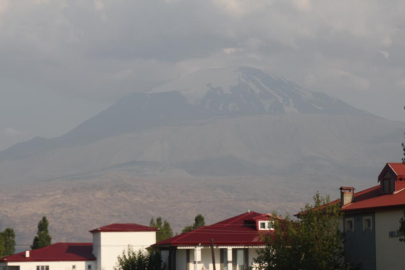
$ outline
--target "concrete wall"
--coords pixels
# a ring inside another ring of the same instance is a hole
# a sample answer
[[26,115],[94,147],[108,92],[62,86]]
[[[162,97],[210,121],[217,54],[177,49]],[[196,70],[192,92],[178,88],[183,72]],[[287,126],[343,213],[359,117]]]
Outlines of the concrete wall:
[[156,242],[156,232],[103,232],[99,233],[93,233],[94,248],[94,254],[97,258],[98,270],[112,270],[116,265],[118,256],[128,249],[128,246],[131,246],[134,251],[137,252],[140,250],[144,251]]
[[[344,243],[346,261],[359,266],[361,270],[376,270],[376,256],[375,252],[376,248],[375,233],[375,220],[374,213],[368,213],[364,214],[349,215],[344,217],[344,230],[346,234],[345,237],[345,245]],[[372,230],[363,230],[363,221],[365,217],[372,217]],[[346,231],[346,221],[350,219],[354,220],[354,231]]]
[[[20,270],[36,270],[38,265],[39,266],[49,266],[49,270],[72,270],[72,266],[74,265],[76,266],[76,270],[86,270],[88,269],[88,265],[92,265],[92,270],[96,270],[96,263],[93,261],[84,262],[80,262],[74,261],[76,262],[18,262],[8,263],[8,266],[20,266]],[[4,268],[4,264],[0,264],[0,270],[3,265]]]
[[389,237],[389,232],[396,232],[399,227],[399,221],[403,214],[403,210],[390,210],[392,211],[377,212],[375,213],[376,221],[376,251],[377,270],[382,270],[387,269],[394,270],[405,269],[405,261],[403,257],[405,253],[405,242],[400,242],[398,237]]

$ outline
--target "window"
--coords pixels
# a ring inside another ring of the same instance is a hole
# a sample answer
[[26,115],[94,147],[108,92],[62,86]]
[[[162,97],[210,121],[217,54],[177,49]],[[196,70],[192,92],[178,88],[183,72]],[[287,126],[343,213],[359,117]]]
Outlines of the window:
[[36,266],[37,270],[49,270],[49,266],[37,266],[37,268]]
[[395,190],[395,178],[388,174],[381,180],[382,189],[383,193],[393,193]]
[[363,231],[368,230],[370,230],[371,232],[372,228],[372,217],[370,216],[366,217],[364,217],[363,220]]
[[226,249],[220,249],[220,270],[228,270],[228,253],[227,255],[228,250]]
[[273,227],[273,221],[268,221],[267,224],[267,229],[271,230],[275,229]]
[[92,265],[88,265],[88,270],[91,270],[92,269]]
[[232,260],[233,268],[235,270],[247,270],[249,269],[248,265],[248,261],[249,253],[248,249],[234,249],[232,250],[233,254]]
[[259,221],[259,230],[271,230],[275,229],[273,227],[273,221]]
[[354,232],[354,219],[352,218],[348,218],[350,219],[346,219],[345,224],[345,231],[347,232],[351,231]]
[[76,265],[73,265],[72,268],[72,270],[76,270]]

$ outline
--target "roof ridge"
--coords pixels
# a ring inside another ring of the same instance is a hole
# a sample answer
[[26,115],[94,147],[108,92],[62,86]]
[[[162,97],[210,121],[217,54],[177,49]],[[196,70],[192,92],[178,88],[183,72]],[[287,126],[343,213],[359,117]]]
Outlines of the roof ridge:
[[397,177],[398,175],[398,173],[393,169],[395,168],[391,168],[393,167],[390,165],[394,163],[387,163],[387,164],[396,175]]
[[247,212],[242,214],[237,218],[232,221],[232,222],[224,224],[224,228],[225,227],[233,223],[235,223],[235,221],[237,221],[249,214],[253,212]]
[[184,233],[180,235],[179,236],[174,242],[178,241],[180,239],[184,238],[186,236],[196,232],[197,231],[201,230],[203,228],[208,227],[204,225],[205,226],[202,226],[191,231]]

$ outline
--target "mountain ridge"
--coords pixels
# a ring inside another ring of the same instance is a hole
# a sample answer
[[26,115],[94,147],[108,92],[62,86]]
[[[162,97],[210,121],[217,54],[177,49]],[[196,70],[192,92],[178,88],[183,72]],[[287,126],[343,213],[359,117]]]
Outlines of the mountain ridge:
[[[248,67],[204,70],[179,79],[163,85],[145,93],[134,93],[127,95],[111,106],[97,115],[85,121],[67,133],[57,138],[45,139],[37,137],[29,141],[17,144],[0,152],[0,160],[22,158],[55,148],[87,144],[107,137],[111,137],[129,132],[143,131],[164,125],[187,124],[201,120],[220,117],[239,117],[251,115],[295,113],[357,115],[369,117],[377,117],[369,113],[355,108],[337,99],[323,93],[313,92],[302,88],[290,81],[278,76],[273,76],[266,74],[261,70]],[[201,80],[209,83],[199,83],[196,87],[200,97],[193,101],[188,94],[193,86],[187,86],[190,80],[194,80],[196,76]],[[223,86],[223,81],[218,83],[218,75],[222,79],[232,77],[232,81],[226,81],[228,87]],[[205,76],[208,71],[209,77]],[[186,88],[185,92],[180,90]]]

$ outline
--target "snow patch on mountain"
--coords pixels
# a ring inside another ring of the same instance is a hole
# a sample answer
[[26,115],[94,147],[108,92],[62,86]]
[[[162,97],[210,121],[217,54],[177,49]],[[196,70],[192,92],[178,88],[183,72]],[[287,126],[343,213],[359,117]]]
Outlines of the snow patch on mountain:
[[356,109],[345,103],[337,99],[322,93],[313,92],[303,88],[292,82],[280,76],[273,74],[268,74],[259,69],[248,67],[228,67],[203,70],[182,76],[173,81],[153,89],[148,93],[155,94],[169,92],[178,92],[187,98],[188,102],[210,112],[223,114],[234,112],[246,114],[264,114],[305,113],[348,114],[360,114],[364,115],[369,114]]

